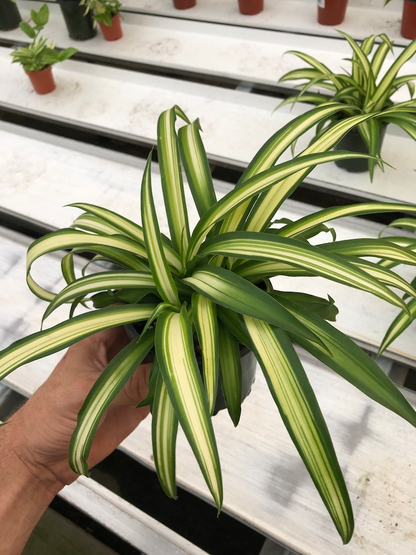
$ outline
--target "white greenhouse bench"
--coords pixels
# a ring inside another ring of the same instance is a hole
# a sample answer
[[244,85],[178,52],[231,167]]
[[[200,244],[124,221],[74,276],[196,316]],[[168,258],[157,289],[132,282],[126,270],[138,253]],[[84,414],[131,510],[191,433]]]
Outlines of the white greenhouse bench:
[[[226,414],[216,415],[214,422],[222,461],[225,493],[224,510],[273,541],[303,555],[395,555],[400,545],[400,555],[413,555],[416,544],[414,539],[416,484],[412,470],[416,461],[415,452],[408,447],[414,443],[414,429],[401,419],[370,401],[336,375],[302,353],[302,359],[329,425],[352,499],[356,518],[356,533],[351,543],[344,548],[286,432],[259,369],[253,390],[244,404],[241,424],[235,430]],[[94,202],[118,211],[131,218],[139,219],[140,210],[138,190],[144,165],[139,160],[32,131],[25,131],[2,123],[0,133],[3,155],[0,162],[1,208],[52,227],[68,225],[76,213],[72,209],[58,207],[74,201]],[[23,236],[2,229],[0,259],[0,348],[18,338],[38,330],[44,305],[29,292],[25,282],[25,252],[30,241]],[[316,279],[296,281],[302,289],[324,294],[328,291],[335,299],[340,309],[339,328],[375,348],[393,315],[388,304],[358,292],[333,290]],[[180,539],[95,484],[82,479],[79,483],[66,489],[63,495],[85,511],[85,504],[105,526],[108,520],[103,511],[106,499],[120,508],[120,536],[127,537],[126,514],[139,524],[129,532],[140,549],[140,538],[147,528],[179,553],[201,553],[197,549]],[[57,354],[26,366],[7,376],[5,384],[26,395],[31,395],[46,378],[61,355]],[[211,503],[201,475],[183,435],[179,433],[177,470],[178,484]],[[150,422],[148,418],[122,445],[122,450],[152,469]],[[35,264],[36,276],[44,286],[58,288],[61,282],[58,258],[51,255]],[[361,235],[376,236],[381,226],[351,219],[335,226],[340,239]],[[390,355],[409,361],[416,360],[416,331],[413,327],[395,343]],[[289,201],[281,216],[298,218],[311,208]],[[152,175],[155,200],[162,198],[156,165]],[[409,401],[416,406],[416,393],[403,390]],[[67,312],[63,307],[51,319],[51,325]],[[226,191],[222,183],[216,184],[221,195]],[[160,212],[161,229],[166,231],[166,224]],[[195,212],[191,212],[191,222],[195,220]]]
[[[10,64],[10,49],[0,47],[0,67],[4,77],[0,91],[0,107],[20,114],[44,118],[48,121],[61,123],[147,145],[156,144],[156,121],[161,111],[178,103],[191,119],[200,118],[203,130],[203,139],[211,162],[244,169],[265,140],[296,116],[308,111],[306,105],[296,105],[293,110],[286,106],[275,112],[277,98],[152,75],[69,60],[54,68],[57,84],[56,92],[43,96],[34,93],[30,83],[19,66]],[[377,168],[374,183],[370,182],[368,173],[351,174],[329,163],[318,168],[307,178],[306,183],[364,198],[379,200],[393,199],[416,204],[416,192],[414,175],[416,144],[392,124],[388,129],[381,155],[398,169],[387,167],[384,174]],[[299,143],[299,148],[306,145],[314,133],[310,132]],[[289,151],[281,160],[291,156]]]

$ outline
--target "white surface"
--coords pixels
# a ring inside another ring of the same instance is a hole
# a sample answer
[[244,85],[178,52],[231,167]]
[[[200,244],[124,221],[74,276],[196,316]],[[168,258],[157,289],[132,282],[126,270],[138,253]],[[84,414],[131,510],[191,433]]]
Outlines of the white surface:
[[[296,105],[292,112],[288,106],[275,112],[277,100],[269,97],[131,72],[70,61],[65,62],[54,68],[57,84],[57,90],[47,95],[37,95],[32,89],[28,79],[18,65],[9,65],[9,49],[0,48],[0,65],[4,79],[0,88],[0,105],[8,106],[26,113],[35,114],[87,128],[102,131],[152,144],[156,142],[156,122],[161,111],[177,104],[183,108],[191,120],[199,117],[204,131],[203,140],[210,158],[214,161],[225,161],[242,168],[246,166],[263,143],[274,133],[294,117],[307,110],[306,105]],[[352,174],[336,168],[334,163],[319,167],[309,177],[329,188],[348,189],[360,196],[382,199],[388,198],[416,204],[415,169],[416,142],[404,136],[395,126],[389,126],[382,154],[386,161],[398,169],[386,168],[385,174],[377,169],[374,184],[370,183],[368,174]],[[299,147],[304,146],[313,135],[311,131],[299,141]],[[290,151],[281,158],[289,159]]]
[[208,554],[160,523],[96,482],[82,476],[74,483],[64,488],[59,495],[68,502],[82,511],[105,527],[121,537],[130,544],[148,555],[208,555]]
[[[63,47],[72,46],[85,53],[180,70],[194,71],[199,73],[235,79],[251,83],[275,86],[282,75],[288,71],[307,65],[293,56],[283,54],[289,50],[298,50],[309,54],[337,72],[350,65],[343,59],[350,56],[351,50],[346,41],[336,34],[337,38],[303,35],[235,26],[226,26],[189,20],[124,13],[122,24],[124,35],[120,41],[106,42],[100,32],[94,39],[86,41],[74,41],[69,38],[60,7],[50,4],[51,17],[47,27],[47,36],[58,46]],[[10,40],[28,42],[28,37],[19,29],[0,32],[0,37]],[[37,9],[39,2],[22,1],[19,6],[23,18],[28,20],[32,8]],[[408,62],[405,73],[416,73],[416,63]],[[394,56],[388,55],[386,62],[386,68],[392,61]],[[283,87],[291,86],[291,83],[281,83]],[[401,52],[402,48],[396,48],[396,55]]]
[[[171,0],[123,0],[123,8],[145,13],[222,23],[259,28],[279,30],[323,36],[337,36],[334,27],[320,25],[317,21],[317,0],[264,0],[264,11],[254,16],[246,16],[239,13],[237,0],[197,0],[197,5],[193,8],[185,10],[175,10]],[[346,17],[343,23],[336,27],[360,39],[372,34],[385,33],[398,44],[409,44],[408,40],[403,38],[400,33],[401,15],[401,4],[400,0],[395,0],[383,9],[383,0],[357,0],[349,2]]]

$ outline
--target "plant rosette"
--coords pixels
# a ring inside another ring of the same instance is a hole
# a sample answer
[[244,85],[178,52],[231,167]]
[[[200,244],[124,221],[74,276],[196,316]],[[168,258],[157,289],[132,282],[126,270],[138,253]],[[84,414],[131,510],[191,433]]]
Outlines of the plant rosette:
[[81,0],[80,5],[86,5],[86,13],[92,11],[94,20],[99,24],[104,36],[107,41],[114,41],[120,39],[123,35],[121,26],[120,9],[122,5],[118,0]]
[[[415,300],[416,290],[390,268],[368,260],[377,257],[389,262],[416,265],[415,242],[405,245],[382,239],[338,240],[326,223],[339,218],[378,212],[416,212],[416,206],[387,203],[371,203],[323,209],[294,221],[276,220],[276,213],[293,191],[318,164],[357,156],[365,159],[368,155],[329,150],[352,128],[374,117],[365,113],[337,123],[293,159],[281,163],[279,159],[301,135],[344,107],[335,102],[318,107],[294,119],[270,138],[256,154],[233,190],[217,200],[198,119],[192,123],[177,105],[161,114],[158,121],[157,147],[165,209],[171,237],[161,233],[155,207],[151,177],[151,154],[144,170],[141,188],[141,226],[109,209],[81,202],[71,205],[83,211],[70,228],[59,230],[36,240],[27,251],[27,283],[32,292],[49,303],[42,321],[64,303],[70,306],[69,319],[20,340],[0,352],[0,380],[24,364],[59,351],[96,332],[121,325],[143,322],[142,332],[113,359],[95,383],[79,413],[69,452],[69,463],[76,473],[88,475],[88,456],[99,421],[114,398],[152,349],[156,353],[149,378],[149,393],[141,405],[151,405],[153,453],[156,471],[163,489],[171,498],[176,498],[175,454],[178,425],[183,430],[219,511],[222,505],[223,493],[220,460],[212,422],[218,391],[222,391],[232,422],[237,425],[241,415],[242,377],[239,344],[245,345],[255,355],[283,421],[344,543],[353,535],[354,521],[350,499],[325,420],[293,343],[298,344],[375,401],[416,425],[416,414],[411,405],[371,357],[331,324],[338,312],[333,301],[297,291],[297,276],[317,276],[368,292],[406,311],[406,304],[396,291],[402,291]],[[61,266],[66,285],[59,293],[45,289],[32,276],[32,265],[42,256],[57,251],[64,252]],[[90,251],[96,260],[109,262],[108,270],[101,265],[97,273],[89,262],[79,277],[74,274],[74,253]],[[185,200],[183,170],[200,218],[191,232]],[[279,289],[279,275],[293,280],[293,291]],[[77,307],[91,303],[94,310],[77,314]],[[201,354],[203,378],[196,359],[195,344]]]
[[[389,66],[386,71],[382,71],[387,55],[393,48],[394,43],[385,34],[369,36],[360,43],[351,38],[348,34],[338,31],[348,42],[352,49],[351,70],[340,73],[335,73],[323,63],[309,55],[298,51],[287,52],[296,56],[307,63],[309,67],[290,71],[280,78],[279,82],[301,80],[300,91],[297,95],[286,98],[279,106],[299,102],[321,105],[331,101],[343,104],[343,110],[339,113],[322,120],[316,128],[316,138],[329,129],[341,118],[349,118],[358,114],[374,114],[378,116],[365,121],[358,126],[358,131],[370,154],[375,157],[368,160],[368,168],[372,179],[377,161],[376,157],[380,158],[381,138],[381,129],[391,123],[398,125],[412,138],[416,138],[415,100],[413,99],[416,75],[397,75],[405,63],[413,57],[416,51],[416,40],[409,44]],[[401,87],[407,87],[409,92],[409,100],[393,104],[392,97]],[[312,87],[319,92],[309,92]],[[328,94],[322,94],[321,90]]]
[[31,80],[36,92],[40,94],[45,94],[54,90],[55,85],[51,71],[51,66],[56,63],[66,60],[76,53],[77,49],[71,47],[60,51],[55,50],[53,43],[48,43],[47,39],[40,37],[40,34],[47,23],[49,19],[49,9],[47,4],[44,4],[38,12],[31,10],[31,20],[35,25],[32,25],[28,22],[22,22],[18,25],[28,37],[32,39],[32,43],[27,47],[19,47],[10,54],[13,58],[12,63],[20,63]]

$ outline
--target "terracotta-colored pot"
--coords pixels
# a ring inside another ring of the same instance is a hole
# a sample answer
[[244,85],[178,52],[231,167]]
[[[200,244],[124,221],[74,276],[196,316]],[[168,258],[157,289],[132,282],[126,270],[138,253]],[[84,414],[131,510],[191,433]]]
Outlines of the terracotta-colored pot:
[[345,17],[348,1],[349,0],[318,0],[318,22],[323,25],[338,25],[342,23]]
[[173,0],[173,4],[176,9],[181,10],[182,10],[194,7],[196,4],[196,0]]
[[401,33],[404,38],[411,39],[416,39],[416,1],[408,0],[404,0],[402,20],[401,29]]
[[39,94],[46,94],[52,92],[56,87],[52,72],[52,66],[48,66],[42,70],[38,71],[31,72],[25,71],[32,83],[34,90]]
[[264,8],[264,0],[238,0],[240,12],[245,15],[254,15],[260,13]]
[[105,40],[110,41],[114,41],[119,39],[123,36],[120,19],[120,14],[116,14],[112,19],[112,25],[108,26],[101,22],[99,22],[100,27],[103,33]]

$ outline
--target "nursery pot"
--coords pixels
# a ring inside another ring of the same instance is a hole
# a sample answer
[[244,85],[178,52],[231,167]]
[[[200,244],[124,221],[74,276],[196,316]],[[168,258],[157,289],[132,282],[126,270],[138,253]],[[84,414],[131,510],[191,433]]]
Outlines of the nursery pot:
[[196,0],[173,0],[173,4],[176,9],[181,10],[191,8],[195,6],[196,4]]
[[22,20],[18,9],[16,3],[11,0],[0,0],[0,30],[8,31],[17,28]]
[[416,0],[404,0],[402,20],[401,27],[401,33],[404,38],[411,39],[416,39]]
[[48,66],[42,70],[38,71],[31,72],[25,71],[31,81],[33,87],[38,94],[46,94],[52,92],[56,87],[52,72],[52,66]]
[[[240,344],[240,351],[242,374],[242,393],[241,402],[248,396],[251,391],[251,388],[255,380],[257,361],[252,351],[251,351],[246,347]],[[220,384],[218,386],[216,401],[214,411],[214,415],[220,411],[226,409],[227,407],[223,393]],[[131,340],[136,338],[143,328],[142,323],[138,323],[136,328],[136,324],[129,324],[125,326],[126,331]],[[202,355],[196,354],[198,365],[202,376]],[[150,350],[148,356],[152,361],[154,357],[154,350]]]
[[260,13],[264,8],[264,0],[238,0],[240,12],[245,15],[254,15]]
[[68,31],[70,38],[81,41],[90,39],[96,36],[97,33],[91,12],[85,13],[85,6],[79,6],[79,0],[58,0]]
[[[334,148],[334,150],[345,150],[353,152],[357,152],[366,154],[370,153],[360,134],[357,129],[351,129],[344,137]],[[338,160],[334,163],[339,167],[354,173],[360,173],[368,171],[368,160],[364,159],[350,159],[346,160]],[[380,141],[379,148],[381,148],[385,135],[387,126],[383,125],[380,131]]]
[[338,25],[342,23],[345,17],[348,1],[349,0],[318,0],[318,22],[323,25]]
[[113,16],[111,26],[108,26],[101,22],[99,22],[100,27],[103,33],[105,40],[110,41],[114,41],[119,39],[123,36],[120,19],[120,14],[116,14],[118,15]]

